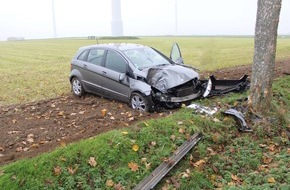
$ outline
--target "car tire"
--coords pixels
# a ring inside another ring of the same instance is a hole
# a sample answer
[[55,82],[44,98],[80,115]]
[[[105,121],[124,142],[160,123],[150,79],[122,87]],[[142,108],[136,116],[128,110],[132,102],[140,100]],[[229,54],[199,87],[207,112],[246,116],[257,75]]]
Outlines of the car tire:
[[74,77],[71,81],[71,85],[72,91],[75,96],[82,97],[80,96],[84,95],[85,91],[81,82],[77,77]]
[[149,97],[145,97],[139,93],[135,92],[134,91],[131,95],[130,102],[131,107],[134,109],[141,111],[149,111],[149,112],[153,110],[153,103],[150,96]]

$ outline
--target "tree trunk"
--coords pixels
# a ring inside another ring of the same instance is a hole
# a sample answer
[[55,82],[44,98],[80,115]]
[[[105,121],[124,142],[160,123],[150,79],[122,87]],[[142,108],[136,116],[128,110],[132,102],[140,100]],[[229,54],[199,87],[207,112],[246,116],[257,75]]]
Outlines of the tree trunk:
[[253,62],[252,69],[251,84],[249,97],[248,102],[249,108],[255,113],[263,115],[266,115],[270,109],[271,99],[272,101],[272,84],[274,75],[275,61],[276,48],[277,36],[277,32],[280,12],[282,0],[258,0],[258,5],[256,22],[255,33],[255,45]]

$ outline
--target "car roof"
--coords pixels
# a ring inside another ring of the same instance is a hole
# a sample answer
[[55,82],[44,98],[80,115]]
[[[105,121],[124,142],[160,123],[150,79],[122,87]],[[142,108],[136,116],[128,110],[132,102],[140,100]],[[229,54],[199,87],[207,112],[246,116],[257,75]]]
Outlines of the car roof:
[[99,44],[87,46],[82,47],[79,49],[88,49],[97,48],[112,49],[121,51],[125,50],[134,49],[148,47],[140,44],[126,43],[108,43],[106,44]]

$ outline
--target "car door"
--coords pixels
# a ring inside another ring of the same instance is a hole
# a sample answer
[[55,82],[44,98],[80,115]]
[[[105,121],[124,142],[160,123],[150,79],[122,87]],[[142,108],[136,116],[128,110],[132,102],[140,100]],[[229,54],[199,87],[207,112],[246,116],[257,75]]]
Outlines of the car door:
[[87,91],[101,95],[103,95],[102,82],[102,64],[104,57],[105,51],[106,50],[97,48],[93,48],[89,50],[86,61],[83,65],[83,82]]
[[184,64],[180,49],[177,43],[174,43],[172,46],[171,52],[170,55],[170,59],[174,62],[178,64]]
[[110,50],[108,50],[105,57],[104,66],[102,70],[102,74],[103,76],[102,80],[103,84],[103,89],[105,96],[114,99],[127,102],[131,93],[129,85],[128,78],[126,75],[126,73],[128,65],[127,61],[118,53],[114,51]]

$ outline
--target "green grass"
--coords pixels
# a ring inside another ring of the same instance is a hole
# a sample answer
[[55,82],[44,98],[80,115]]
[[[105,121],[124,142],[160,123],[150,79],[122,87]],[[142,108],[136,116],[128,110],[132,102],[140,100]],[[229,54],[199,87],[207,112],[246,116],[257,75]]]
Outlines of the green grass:
[[[68,76],[70,72],[70,60],[76,52],[79,47],[87,45],[96,44],[96,40],[90,40],[77,38],[68,39],[30,40],[10,42],[0,42],[0,69],[2,84],[0,96],[0,105],[7,105],[11,104],[22,103],[54,97],[71,92],[68,80]],[[214,70],[227,67],[231,67],[250,64],[252,63],[254,41],[252,37],[141,37],[138,39],[99,39],[98,43],[126,42],[133,43],[138,43],[154,47],[165,53],[169,57],[171,46],[174,42],[178,43],[181,49],[186,64],[192,65],[202,70]],[[277,48],[277,60],[290,59],[290,38],[279,38]]]
[[[169,173],[157,186],[156,189],[166,188],[171,189],[212,189],[216,188],[225,189],[290,189],[290,174],[289,170],[290,164],[289,149],[290,143],[287,134],[289,130],[289,107],[290,99],[289,94],[290,76],[278,79],[274,84],[274,96],[271,117],[271,122],[263,120],[252,126],[254,133],[244,133],[238,132],[235,121],[219,112],[213,117],[203,116],[199,114],[193,114],[191,110],[184,108],[172,115],[163,119],[144,121],[129,127],[99,135],[65,147],[61,147],[56,150],[31,159],[22,160],[0,167],[0,189],[114,189],[118,184],[125,189],[131,189],[158,166],[164,158],[170,157],[174,150],[184,142],[188,136],[201,131],[205,136]],[[214,99],[199,100],[198,103],[208,106],[214,106],[221,105],[222,110],[227,109],[240,99],[244,99],[248,93],[232,94]],[[139,166],[138,171],[131,171],[127,164],[133,162]],[[96,162],[95,167],[88,162],[91,156]],[[284,111],[277,112],[276,106],[281,105]],[[133,145],[139,145],[137,152],[132,149]],[[239,106],[246,102],[241,102]]]

